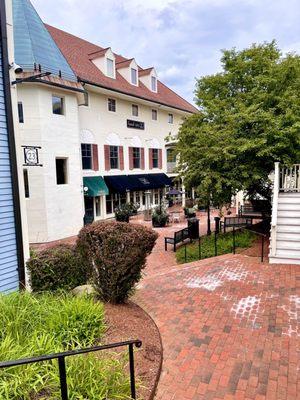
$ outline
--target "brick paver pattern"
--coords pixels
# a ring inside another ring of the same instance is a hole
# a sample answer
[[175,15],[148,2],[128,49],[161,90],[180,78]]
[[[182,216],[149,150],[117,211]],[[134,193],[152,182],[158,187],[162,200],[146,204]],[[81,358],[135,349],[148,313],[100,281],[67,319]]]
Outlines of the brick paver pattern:
[[163,358],[163,367],[155,399],[160,400],[238,399],[253,400],[267,399],[294,400],[300,398],[300,266],[262,264],[255,258],[242,255],[227,255],[182,265],[176,265],[174,255],[171,251],[167,253],[163,251],[163,237],[178,228],[175,224],[170,228],[158,230],[160,237],[152,255],[149,257],[145,275],[134,298],[154,319],[161,333],[164,351]]

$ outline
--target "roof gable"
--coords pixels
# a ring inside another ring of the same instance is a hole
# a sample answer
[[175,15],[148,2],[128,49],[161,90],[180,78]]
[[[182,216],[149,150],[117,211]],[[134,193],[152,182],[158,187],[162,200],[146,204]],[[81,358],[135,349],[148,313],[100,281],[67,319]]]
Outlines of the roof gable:
[[[144,99],[153,102],[164,105],[184,111],[194,113],[198,111],[195,107],[185,100],[158,80],[157,85],[157,92],[153,92],[146,87],[141,81],[138,86],[130,84],[116,69],[116,79],[112,79],[103,74],[90,59],[92,53],[102,52],[108,50],[56,28],[48,25],[45,25],[68,62],[79,79],[104,88]],[[122,61],[125,64],[132,60],[114,53],[117,68]],[[139,75],[145,70],[139,69]],[[154,70],[153,67],[148,70]]]

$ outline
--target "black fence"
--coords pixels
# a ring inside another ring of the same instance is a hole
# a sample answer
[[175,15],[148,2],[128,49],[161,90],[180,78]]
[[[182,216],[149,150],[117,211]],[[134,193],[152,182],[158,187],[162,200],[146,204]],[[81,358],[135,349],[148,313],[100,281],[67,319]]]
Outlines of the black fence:
[[57,359],[58,363],[60,380],[61,400],[68,400],[68,388],[66,370],[65,362],[65,358],[72,356],[111,349],[121,347],[128,347],[129,355],[130,384],[131,391],[131,395],[132,399],[136,400],[135,372],[134,369],[134,346],[138,348],[142,346],[142,342],[139,340],[131,340],[127,341],[110,344],[99,346],[89,347],[91,348],[80,349],[40,356],[10,361],[2,362],[0,364],[0,369],[23,365],[42,362]]
[[[241,231],[246,230],[256,235],[261,238],[260,249],[260,254],[259,256],[262,263],[264,260],[264,255],[265,243],[268,236],[265,234],[249,228],[250,227],[233,227],[231,232],[232,236],[232,254],[236,254],[237,245],[236,244],[236,233]],[[220,219],[215,217],[215,230],[212,234],[214,237],[214,253],[210,256],[218,256],[218,243],[219,235],[224,235],[220,230]],[[201,235],[193,242],[198,244],[198,260],[202,260],[202,256]],[[184,258],[186,263],[188,259],[188,245],[191,243],[184,243]]]

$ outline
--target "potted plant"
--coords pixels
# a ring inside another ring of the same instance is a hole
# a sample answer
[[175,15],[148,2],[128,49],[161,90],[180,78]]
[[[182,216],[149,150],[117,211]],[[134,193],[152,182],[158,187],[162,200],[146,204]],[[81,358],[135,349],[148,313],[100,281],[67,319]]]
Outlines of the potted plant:
[[152,214],[152,223],[153,227],[165,227],[169,220],[169,217],[165,209],[161,206],[157,206],[154,210]]
[[114,209],[116,221],[121,222],[127,222],[128,224],[131,214],[132,216],[132,211],[130,206],[127,202],[126,204],[122,204]]

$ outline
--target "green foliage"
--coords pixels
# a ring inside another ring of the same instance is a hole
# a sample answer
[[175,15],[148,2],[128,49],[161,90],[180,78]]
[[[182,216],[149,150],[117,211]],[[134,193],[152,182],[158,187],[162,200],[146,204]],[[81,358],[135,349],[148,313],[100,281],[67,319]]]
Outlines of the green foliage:
[[30,273],[30,279],[32,290],[36,292],[46,291],[67,290],[73,289],[75,286],[86,284],[91,274],[91,267],[85,258],[81,257],[81,255],[74,246],[63,244],[61,244],[51,248],[37,252],[32,253],[30,258],[27,263],[27,267]]
[[157,233],[152,230],[140,225],[129,224],[121,222],[100,221],[87,226],[82,229],[79,234],[77,246],[83,256],[94,266],[93,277],[94,284],[99,296],[102,300],[114,303],[122,303],[132,294],[135,284],[141,279],[142,271],[145,266],[147,255],[151,252],[157,238]]
[[131,203],[127,203],[119,206],[114,209],[116,221],[121,222],[129,222],[130,216],[132,215],[133,211]]
[[215,75],[206,76],[198,80],[196,88],[196,101],[200,109],[200,113],[186,119],[179,132],[177,150],[180,154],[180,163],[179,170],[187,185],[196,187],[198,195],[206,204],[211,201],[216,205],[223,205],[229,202],[232,194],[244,189],[252,198],[259,194],[268,198],[270,194],[269,174],[274,168],[275,161],[287,164],[299,162],[300,152],[300,57],[296,55],[281,56],[275,42],[252,46],[239,52],[235,49],[223,51],[222,62],[223,71]]
[[[74,297],[70,295],[62,294],[55,296],[51,293],[36,295],[32,295],[28,293],[16,293],[0,297],[0,360],[4,361],[41,355],[91,346],[103,335],[105,329],[103,305],[87,297]],[[87,356],[74,356],[66,359],[67,373],[69,392],[69,398],[74,400],[100,398],[129,399],[129,388],[128,375],[123,373],[126,361],[122,355],[118,355],[104,359],[91,353]],[[59,379],[57,360],[47,362],[32,364],[0,370],[0,398],[4,400],[18,400],[47,399],[52,400],[60,398]]]
[[152,217],[152,223],[154,227],[163,227],[168,223],[169,219],[168,213],[167,212],[163,206],[158,206],[153,210]]
[[[226,233],[221,233],[218,235],[217,246],[217,254],[220,255],[224,254],[231,253],[233,248],[233,235],[231,231]],[[201,237],[201,259],[209,258],[215,256],[215,240],[214,235]],[[241,231],[236,231],[236,247],[241,248],[246,248],[251,247],[256,237],[255,233],[245,230]],[[187,246],[187,262],[190,262],[199,260],[199,252],[198,241]],[[180,247],[176,252],[176,259],[178,263],[185,263],[185,251],[184,247]]]

